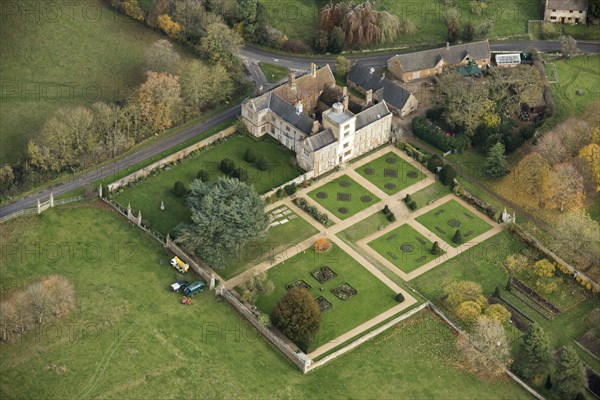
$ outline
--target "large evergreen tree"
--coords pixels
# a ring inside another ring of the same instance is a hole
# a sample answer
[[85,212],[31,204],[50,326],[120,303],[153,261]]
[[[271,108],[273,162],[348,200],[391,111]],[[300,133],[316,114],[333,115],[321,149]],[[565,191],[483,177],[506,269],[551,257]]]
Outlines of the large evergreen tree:
[[198,254],[200,258],[214,268],[222,268],[238,254],[239,250],[249,241],[263,238],[269,223],[268,215],[264,212],[264,203],[253,189],[236,179],[224,177],[214,184],[206,183],[196,179],[191,185],[187,203],[192,213],[192,224],[183,224],[178,227],[176,241],[183,244]]
[[303,288],[292,288],[281,298],[271,314],[271,318],[274,325],[291,340],[299,346],[303,351],[307,352],[318,331],[321,320],[321,312],[319,306],[313,298],[309,291]]
[[555,385],[562,398],[567,399],[572,399],[584,388],[585,382],[584,367],[575,350],[572,346],[566,346],[563,350],[557,367],[556,380]]
[[517,364],[517,369],[524,377],[529,378],[546,372],[547,366],[551,359],[551,355],[548,337],[540,325],[534,322],[530,326],[523,338],[523,342],[521,346],[521,356]]
[[505,148],[503,144],[498,142],[491,147],[486,158],[484,166],[485,173],[491,178],[496,179],[501,177],[507,174],[509,170],[507,162],[505,156]]

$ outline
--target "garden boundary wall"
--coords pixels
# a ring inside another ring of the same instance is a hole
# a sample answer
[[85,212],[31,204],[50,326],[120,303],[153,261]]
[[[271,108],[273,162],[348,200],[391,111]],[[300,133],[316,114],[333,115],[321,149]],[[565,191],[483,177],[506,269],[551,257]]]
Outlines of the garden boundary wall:
[[311,179],[314,177],[314,171],[311,170],[281,185],[262,195],[261,196],[262,200],[266,199],[271,196],[275,195],[278,190],[282,189],[286,186],[291,184],[298,185],[302,184],[302,183]]
[[234,134],[237,130],[236,126],[232,126],[213,135],[164,158],[126,176],[108,185],[108,192],[113,193],[123,187],[136,182],[140,179],[147,177],[154,171],[166,165],[174,163],[187,157],[192,153],[217,141],[228,137]]
[[[459,334],[464,334],[468,335],[467,333],[449,318],[436,306],[430,302],[426,302],[427,306],[437,315],[441,318]],[[505,369],[505,373],[512,379],[538,400],[545,400],[545,398],[527,384],[513,373],[507,369]]]
[[311,362],[307,355],[301,351],[297,352],[290,346],[286,342],[258,320],[254,313],[243,304],[233,293],[226,289],[221,284],[217,288],[216,292],[224,299],[258,331],[265,339],[279,350],[295,365],[304,373],[306,373]]
[[367,341],[377,336],[402,321],[409,318],[428,307],[428,303],[427,302],[393,319],[361,337],[353,341],[349,344],[317,361],[310,364],[307,369],[307,372],[322,366],[340,356],[352,350]]
[[23,209],[7,215],[1,218],[0,219],[0,223],[2,223],[17,217],[25,215],[40,214],[49,208],[52,208],[56,206],[67,204],[83,200],[85,196],[77,196],[56,200],[55,201],[52,192],[48,201],[42,202],[41,203],[39,197],[37,200],[37,207]]
[[545,246],[534,236],[528,232],[522,227],[516,223],[513,223],[513,232],[529,245],[530,245],[559,265],[564,267],[570,271],[575,276],[573,277],[579,276],[589,282],[596,291],[600,291],[600,285],[572,266],[570,265]]

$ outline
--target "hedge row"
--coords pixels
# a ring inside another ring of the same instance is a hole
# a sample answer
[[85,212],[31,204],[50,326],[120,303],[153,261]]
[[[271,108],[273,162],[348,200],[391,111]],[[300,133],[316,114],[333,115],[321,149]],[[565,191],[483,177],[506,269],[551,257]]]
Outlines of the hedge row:
[[455,149],[463,149],[469,146],[469,140],[465,135],[452,136],[448,136],[438,127],[433,125],[425,117],[416,117],[412,123],[412,131],[415,136],[422,139],[441,150],[446,152]]

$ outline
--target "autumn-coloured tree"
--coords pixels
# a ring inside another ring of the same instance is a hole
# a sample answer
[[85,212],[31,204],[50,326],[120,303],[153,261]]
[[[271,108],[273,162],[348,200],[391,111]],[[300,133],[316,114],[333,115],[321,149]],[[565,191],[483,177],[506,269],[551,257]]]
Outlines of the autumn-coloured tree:
[[206,35],[201,40],[198,49],[206,55],[211,61],[220,63],[228,69],[233,67],[238,53],[243,43],[242,37],[235,31],[231,29],[226,25],[222,23],[213,23],[207,27]]
[[165,72],[178,76],[181,58],[170,41],[165,39],[162,39],[155,42],[145,50],[145,57],[146,71]]
[[480,306],[480,309],[485,309],[488,303],[482,292],[481,286],[475,282],[469,281],[460,281],[456,282],[453,282],[446,286],[445,290],[448,296],[446,302],[451,309],[457,309],[460,304],[467,301],[472,301],[476,303]]
[[379,20],[378,24],[380,29],[380,39],[382,43],[390,43],[395,41],[399,34],[401,26],[400,21],[398,17],[393,15],[386,11],[382,11],[384,12],[379,13]]
[[468,325],[475,323],[481,315],[482,311],[481,306],[477,302],[469,300],[470,301],[465,301],[460,304],[459,305],[456,310],[455,313],[459,320],[463,322]]
[[504,262],[504,266],[508,269],[511,274],[517,274],[524,271],[528,268],[529,264],[529,259],[521,253],[516,255],[511,255],[506,258]]
[[550,167],[547,161],[537,152],[533,152],[524,157],[516,166],[508,176],[508,180],[513,192],[513,198],[524,204],[530,204],[538,207],[543,205],[548,201],[551,192],[549,188],[550,172]]
[[295,343],[305,352],[307,352],[317,333],[321,322],[321,312],[319,306],[309,291],[304,288],[292,288],[281,298],[271,313],[271,319],[274,325],[291,340]]
[[144,12],[140,6],[137,0],[124,0],[121,5],[122,11],[127,15],[136,20],[140,21],[144,21]]
[[457,343],[458,348],[464,360],[464,365],[476,373],[495,376],[503,374],[507,366],[511,364],[510,353],[510,347],[507,340],[503,326],[499,323],[489,318],[482,318],[475,323],[472,335],[461,334],[458,338]]
[[319,253],[325,252],[331,249],[332,245],[331,241],[328,239],[323,237],[316,240],[313,245],[316,252]]
[[566,160],[567,154],[566,150],[558,134],[554,132],[548,132],[539,140],[535,150],[552,166],[560,163]]
[[551,173],[550,186],[552,193],[552,198],[556,206],[562,211],[566,209],[579,209],[583,208],[585,201],[585,194],[584,181],[582,176],[572,164],[568,163],[563,163],[554,167]]
[[198,109],[219,104],[229,98],[233,93],[235,88],[234,83],[224,67],[219,64],[212,66],[197,60],[193,60],[184,64],[181,69],[180,83],[181,87],[181,95],[186,105],[197,111]]
[[533,272],[537,278],[536,283],[536,288],[540,291],[545,294],[550,294],[556,290],[557,286],[554,277],[555,265],[546,259],[542,259],[533,264]]
[[176,37],[180,34],[181,30],[181,25],[174,21],[172,19],[170,16],[165,14],[166,15],[160,15],[157,19],[157,23],[159,28],[169,36],[172,37]]
[[572,210],[560,216],[557,223],[553,227],[553,236],[556,238],[551,245],[566,256],[573,260],[575,264],[582,267],[595,264],[600,264],[600,225],[585,212],[582,210]]
[[485,309],[484,313],[485,317],[486,317],[501,324],[505,322],[510,318],[511,314],[503,305],[499,304],[492,304]]
[[138,89],[135,94],[135,102],[139,105],[142,119],[145,123],[149,124],[151,128],[155,133],[159,133],[171,127],[178,118],[179,107],[181,103],[180,92],[179,78],[168,73],[148,71],[146,80]]
[[[357,5],[341,3],[335,4],[331,2],[321,9],[319,15],[319,25],[320,29],[329,32],[335,27],[341,27],[345,36],[345,41],[347,45],[356,46],[365,46],[373,43],[377,43],[381,40],[380,13],[374,10],[370,2],[368,1]],[[387,31],[388,39],[393,35],[394,28],[394,24],[388,16],[384,17]]]
[[594,180],[597,186],[595,190],[600,191],[600,145],[593,143],[588,145],[581,149],[579,153],[579,157],[585,161],[589,165]]

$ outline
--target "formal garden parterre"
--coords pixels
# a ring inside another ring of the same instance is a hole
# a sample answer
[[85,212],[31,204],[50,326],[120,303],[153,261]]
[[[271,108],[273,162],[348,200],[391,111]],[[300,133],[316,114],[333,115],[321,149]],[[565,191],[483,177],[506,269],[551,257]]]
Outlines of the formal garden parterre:
[[404,224],[388,233],[368,243],[368,245],[393,264],[404,272],[408,273],[433,260],[445,253],[440,246],[434,254],[432,242],[409,225]]
[[373,194],[347,175],[343,175],[308,193],[309,197],[321,205],[338,218],[344,220],[373,205],[381,200]]
[[[457,200],[453,200],[448,201],[436,208],[416,218],[417,223],[418,222],[436,235],[452,246],[457,247],[464,243],[468,242],[491,229],[491,225],[460,204]],[[462,240],[458,241],[454,238],[458,229],[461,232]]]
[[262,312],[269,314],[286,291],[293,287],[305,287],[318,302],[323,311],[322,329],[311,348],[313,350],[348,331],[386,311],[398,304],[395,299],[396,293],[374,276],[360,264],[334,244],[330,250],[324,253],[319,253],[310,248],[270,269],[267,274],[274,284],[275,289],[271,294],[258,298],[255,304]]
[[357,172],[387,194],[392,195],[408,187],[425,179],[426,175],[394,152],[390,152],[372,161],[367,163],[356,168]]

